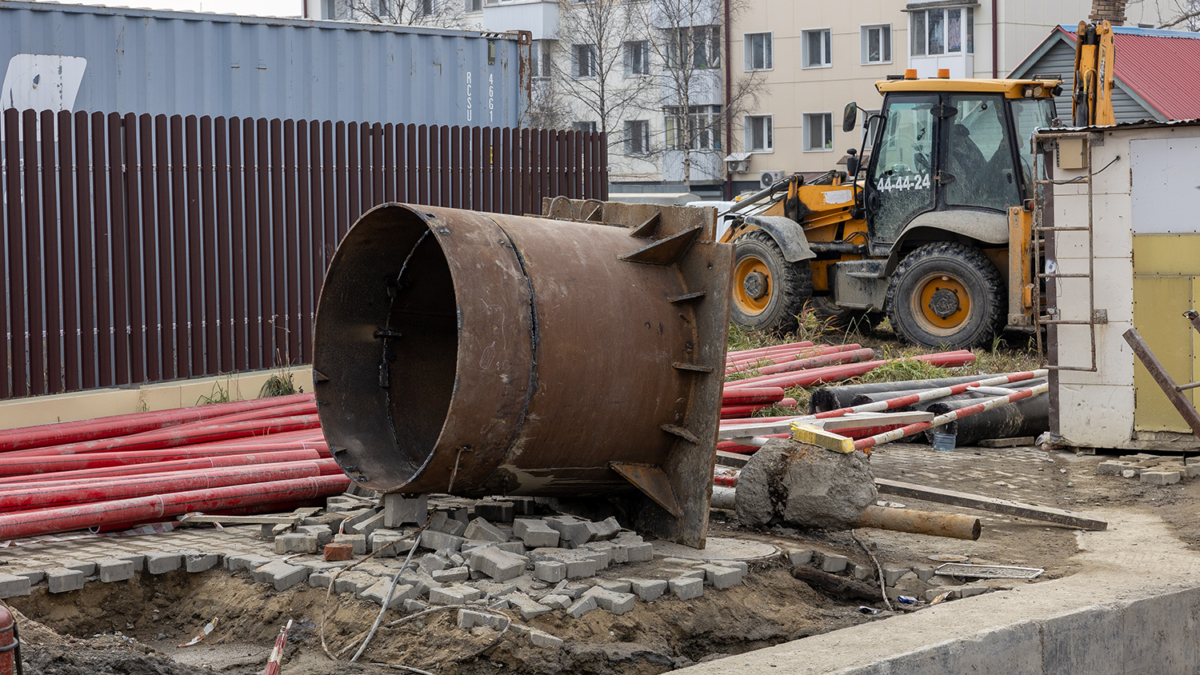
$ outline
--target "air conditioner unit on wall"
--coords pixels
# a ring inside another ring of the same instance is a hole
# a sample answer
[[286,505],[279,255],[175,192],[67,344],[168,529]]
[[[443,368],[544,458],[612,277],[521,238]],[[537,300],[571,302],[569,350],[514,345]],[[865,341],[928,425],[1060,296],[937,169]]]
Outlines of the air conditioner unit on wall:
[[785,172],[781,170],[765,170],[760,173],[760,186],[763,188],[767,188],[784,179]]

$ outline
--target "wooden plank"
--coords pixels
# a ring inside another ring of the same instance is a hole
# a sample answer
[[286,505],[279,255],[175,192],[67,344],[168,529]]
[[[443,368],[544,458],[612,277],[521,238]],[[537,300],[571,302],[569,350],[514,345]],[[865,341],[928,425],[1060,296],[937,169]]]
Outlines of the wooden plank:
[[1107,529],[1107,522],[1086,518],[1067,511],[978,495],[922,486],[909,483],[877,478],[875,481],[879,492],[944,504],[1009,515],[1058,524],[1079,529],[1100,531]]

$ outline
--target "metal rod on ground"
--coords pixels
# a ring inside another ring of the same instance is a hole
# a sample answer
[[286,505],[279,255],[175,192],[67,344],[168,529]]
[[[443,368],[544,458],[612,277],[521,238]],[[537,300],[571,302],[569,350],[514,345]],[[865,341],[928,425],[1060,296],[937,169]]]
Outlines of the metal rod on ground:
[[874,555],[862,540],[861,541],[853,530],[850,533],[851,538],[861,547],[875,566],[879,577],[880,588],[882,598],[888,610],[893,610],[892,606],[886,592],[886,579],[881,566]]
[[1173,379],[1142,338],[1135,328],[1131,328],[1122,335],[1143,365],[1197,437],[1200,437],[1200,414],[1196,409],[1178,389]]
[[1107,527],[1107,522],[1087,518],[1067,511],[978,495],[928,487],[904,482],[875,478],[879,492],[926,501],[1015,516],[1035,520],[1054,523],[1074,528],[1096,531],[1104,531]]
[[978,540],[981,532],[981,524],[978,518],[955,514],[947,514],[906,509],[880,507],[875,505],[868,505],[860,516],[854,527],[867,527],[886,530],[970,540]]
[[411,548],[404,562],[399,570],[393,578],[387,593],[383,599],[381,609],[374,622],[370,630],[355,654],[349,661],[355,663],[365,650],[376,632],[391,601],[392,594],[396,587],[401,576],[409,564],[420,543],[423,532],[418,532]]

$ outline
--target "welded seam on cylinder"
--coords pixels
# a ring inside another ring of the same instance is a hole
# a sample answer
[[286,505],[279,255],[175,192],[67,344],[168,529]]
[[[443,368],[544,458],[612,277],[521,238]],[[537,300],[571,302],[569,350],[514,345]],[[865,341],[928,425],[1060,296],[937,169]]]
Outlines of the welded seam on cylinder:
[[[403,289],[402,278],[411,260],[419,247],[431,233],[431,228],[428,223],[425,223],[427,229],[419,237],[406,257],[394,281],[396,291],[392,295],[388,313],[384,328],[385,332],[391,330],[390,322],[394,309],[394,305]],[[407,454],[398,436],[393,411],[392,401],[390,395],[390,375],[389,378],[389,387],[383,389],[388,426],[394,441],[396,449],[402,454]],[[381,361],[381,368],[388,368],[387,356],[388,348],[387,337],[384,337],[382,344],[383,355]]]
[[532,280],[527,271],[525,261],[515,242],[503,226],[493,218],[488,217],[504,235],[520,267],[522,275],[528,288],[531,323],[530,329],[531,339],[531,356],[530,375],[525,399],[519,419],[513,431],[512,439],[502,458],[501,462],[510,455],[518,441],[531,404],[532,398],[538,386],[538,365],[539,331],[537,305]]

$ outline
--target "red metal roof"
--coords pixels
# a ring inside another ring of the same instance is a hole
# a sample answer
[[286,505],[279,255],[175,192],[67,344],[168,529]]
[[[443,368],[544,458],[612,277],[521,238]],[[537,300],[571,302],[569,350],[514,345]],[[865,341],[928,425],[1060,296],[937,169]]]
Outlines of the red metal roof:
[[[1114,30],[1115,56],[1115,77],[1169,119],[1200,119],[1200,34],[1181,31],[1170,31],[1117,26]],[[1059,25],[1059,29],[1074,43],[1076,31]]]

